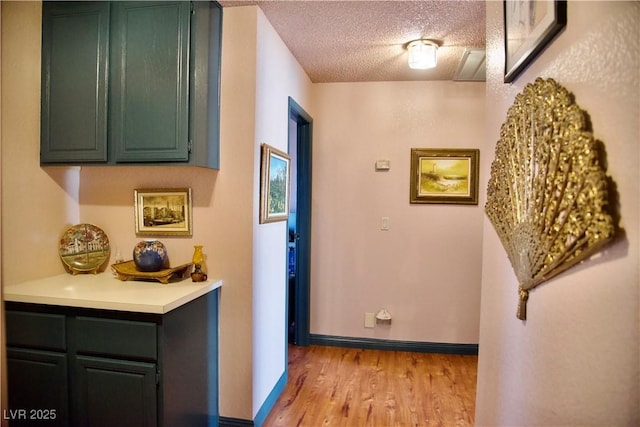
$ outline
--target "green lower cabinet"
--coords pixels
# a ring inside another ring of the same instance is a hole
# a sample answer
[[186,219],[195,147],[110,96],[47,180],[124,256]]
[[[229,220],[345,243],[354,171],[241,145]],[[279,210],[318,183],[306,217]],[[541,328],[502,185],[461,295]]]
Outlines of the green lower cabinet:
[[67,427],[69,423],[68,413],[69,413],[67,360],[66,353],[48,351],[7,348],[7,360],[9,399],[9,408],[3,411],[3,418],[10,420],[10,426],[54,426]]
[[3,411],[11,426],[117,427],[209,427],[218,425],[218,291],[214,290],[163,315],[127,312],[119,312],[24,303],[5,302],[9,408]]
[[75,365],[76,391],[76,402],[77,424],[82,426],[103,427],[153,427],[157,426],[157,379],[156,365],[151,363],[117,360],[84,356],[77,356]]

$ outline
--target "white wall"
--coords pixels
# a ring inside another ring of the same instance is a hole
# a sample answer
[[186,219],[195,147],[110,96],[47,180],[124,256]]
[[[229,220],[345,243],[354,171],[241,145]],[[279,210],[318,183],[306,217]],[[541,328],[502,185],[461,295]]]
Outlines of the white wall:
[[220,412],[222,416],[243,419],[253,419],[286,367],[286,247],[286,222],[258,225],[260,164],[260,143],[265,142],[287,152],[288,96],[292,96],[303,106],[307,101],[310,82],[259,9],[255,6],[225,8],[223,18],[221,98],[221,168],[219,172],[198,168],[171,167],[162,169],[162,173],[147,173],[158,169],[141,167],[123,168],[104,167],[82,169],[82,216],[109,227],[113,241],[125,248],[133,247],[137,238],[131,234],[131,194],[133,188],[186,186],[192,188],[194,199],[194,235],[192,239],[164,239],[177,262],[184,256],[188,262],[193,251],[193,244],[203,243],[210,277],[222,277],[220,325]]
[[[481,158],[491,155],[484,140],[485,84],[468,82],[374,82],[313,84],[314,107],[311,278],[311,333],[316,334],[442,343],[478,343],[479,322],[483,197],[478,205],[417,205],[409,203],[410,148],[479,148]],[[385,307],[393,317],[391,327],[364,328],[364,313],[377,311]],[[377,173],[374,166],[378,159],[391,160],[391,170]],[[390,217],[390,231],[380,231],[381,216]]]
[[[288,152],[288,132],[289,126],[288,101],[289,95],[305,109],[308,101],[311,82],[284,43],[259,8],[253,6],[247,13],[257,14],[256,87],[254,163],[254,198],[256,204],[253,210],[254,237],[253,256],[254,261],[253,324],[253,415],[254,418],[286,368],[287,328],[286,324],[287,302],[287,247],[288,237],[286,221],[263,224],[259,224],[260,174],[260,148],[262,143],[266,143],[284,152]],[[243,13],[232,8],[225,10],[225,20],[229,13]]]
[[[553,78],[573,93],[579,106],[589,114],[595,137],[604,143],[608,173],[615,182],[613,190],[618,192],[621,233],[615,241],[597,256],[533,290],[527,306],[528,318],[524,323],[515,318],[518,285],[504,251],[489,221],[485,220],[483,228],[482,297],[476,416],[478,426],[585,426],[590,425],[627,426],[640,424],[640,328],[638,315],[640,294],[639,257],[639,225],[640,115],[640,2],[588,2],[570,1],[568,5],[568,23],[566,29],[513,85],[503,85],[502,2],[487,2],[487,141],[498,141],[500,127],[517,93],[538,76]],[[484,157],[483,168],[488,169],[492,158]]]
[[253,176],[254,154],[255,54],[244,46],[256,42],[255,18],[234,15],[225,10],[223,20],[220,129],[220,172],[204,168],[143,166],[119,167],[83,167],[81,173],[81,220],[101,226],[108,233],[112,246],[120,248],[125,258],[139,239],[135,234],[132,214],[133,188],[165,188],[188,187],[193,191],[193,237],[177,237],[160,239],[166,244],[172,265],[187,262],[191,259],[194,245],[201,244],[206,257],[205,266],[210,277],[225,280],[220,292],[219,391],[220,415],[251,420],[251,392],[253,385],[252,357],[253,241],[253,211],[254,207]]
[[255,17],[246,26],[242,19],[224,19],[223,62],[221,81],[221,168],[220,172],[201,168],[177,167],[90,167],[76,168],[54,167],[41,168],[39,164],[41,20],[41,2],[3,2],[2,12],[2,284],[7,284],[64,273],[64,268],[58,256],[58,239],[69,225],[87,221],[105,229],[113,248],[111,262],[117,246],[126,258],[139,238],[135,236],[133,217],[133,190],[137,188],[190,187],[193,192],[193,237],[164,238],[172,264],[190,261],[195,244],[203,244],[209,277],[224,279],[220,299],[220,411],[223,416],[252,419],[252,264],[254,185],[252,169],[254,165],[255,52],[244,49],[246,40],[256,40]]
[[[67,226],[78,222],[78,170],[71,168],[59,168],[44,170],[39,167],[41,7],[39,2],[4,2],[0,3],[1,11],[1,99],[1,182],[2,259],[0,289],[6,285],[48,276],[60,272],[62,267],[58,254],[58,239]],[[0,401],[2,409],[7,409],[4,333],[2,333],[2,345],[0,349],[1,397]],[[0,321],[0,328],[4,329],[4,317]],[[3,419],[2,426],[8,422]]]
[[[2,2],[2,152],[3,156],[2,183],[2,197],[7,203],[2,204],[3,236],[3,284],[10,284],[51,275],[63,268],[58,255],[58,239],[67,227],[78,222],[78,168],[60,168],[43,169],[39,167],[40,128],[41,2]],[[29,268],[25,268],[25,254],[29,254],[29,259],[37,262]]]

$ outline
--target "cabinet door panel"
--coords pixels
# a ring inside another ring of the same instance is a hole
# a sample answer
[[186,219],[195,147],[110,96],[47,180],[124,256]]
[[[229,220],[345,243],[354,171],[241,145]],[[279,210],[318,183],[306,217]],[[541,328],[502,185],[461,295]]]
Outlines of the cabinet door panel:
[[60,314],[38,313],[34,313],[11,310],[5,311],[6,321],[6,339],[7,345],[17,347],[27,347],[35,349],[44,349],[66,351],[66,320],[65,316]]
[[190,4],[186,2],[114,2],[113,7],[112,45],[111,56],[111,78],[112,90],[110,101],[112,110],[110,142],[114,145],[116,162],[138,162],[187,161],[189,156],[188,145],[188,115]]
[[109,2],[43,2],[43,15],[41,143],[41,163],[51,163],[75,161],[82,162],[107,162],[107,63],[109,44]]
[[190,63],[191,70],[190,77],[190,138],[193,143],[190,155],[190,165],[220,169],[219,148],[220,100],[220,74],[222,23],[222,8],[218,3],[197,1],[193,3],[194,12],[192,17]]
[[149,427],[157,425],[157,406],[156,365],[151,363],[135,362],[84,356],[76,356],[76,376],[78,425],[83,426],[102,427],[111,427],[115,426],[124,427]]
[[153,361],[157,359],[157,328],[155,323],[92,317],[77,316],[74,320],[77,352],[83,354],[101,355],[115,358],[134,359],[146,359]]
[[18,349],[8,347],[7,352],[7,360],[9,408],[3,414],[4,418],[9,418],[12,426],[68,426],[68,390],[66,354],[46,351]]

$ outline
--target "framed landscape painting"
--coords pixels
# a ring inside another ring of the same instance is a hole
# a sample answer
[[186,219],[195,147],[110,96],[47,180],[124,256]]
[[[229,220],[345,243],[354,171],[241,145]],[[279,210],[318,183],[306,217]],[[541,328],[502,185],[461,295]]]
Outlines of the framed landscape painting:
[[287,154],[267,144],[262,144],[261,149],[261,170],[260,207],[259,224],[264,223],[287,220],[289,213],[289,204],[290,158]]
[[411,152],[410,203],[443,204],[478,204],[478,183],[479,149],[436,149],[412,148]]

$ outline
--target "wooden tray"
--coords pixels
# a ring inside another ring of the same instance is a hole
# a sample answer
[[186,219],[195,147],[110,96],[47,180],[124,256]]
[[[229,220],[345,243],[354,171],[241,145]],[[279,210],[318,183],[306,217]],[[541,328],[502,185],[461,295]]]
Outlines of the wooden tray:
[[177,281],[185,279],[189,275],[192,263],[184,264],[176,267],[165,269],[155,272],[142,272],[137,269],[133,260],[123,262],[114,264],[111,265],[112,270],[119,280],[126,281],[131,279],[136,280],[156,280],[166,285],[171,279],[175,279]]

